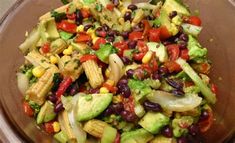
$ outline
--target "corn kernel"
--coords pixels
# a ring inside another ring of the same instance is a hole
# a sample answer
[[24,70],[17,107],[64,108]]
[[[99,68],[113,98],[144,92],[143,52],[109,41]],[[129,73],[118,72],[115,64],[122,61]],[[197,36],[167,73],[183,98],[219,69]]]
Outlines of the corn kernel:
[[55,121],[57,122],[55,122],[52,124],[54,131],[55,132],[59,132],[60,130],[60,126],[59,122]]
[[92,28],[91,28],[89,28],[86,33],[91,35],[96,33],[95,32]]
[[114,81],[109,79],[105,82],[111,86],[115,85],[114,84]]
[[58,58],[54,56],[50,56],[50,61],[53,65],[54,64],[58,63]]
[[152,51],[148,51],[145,55],[142,60],[142,63],[146,64],[147,63],[150,61],[153,54],[153,52]]
[[117,103],[122,102],[122,97],[119,95],[115,96],[113,96],[112,101],[113,103]]
[[172,19],[172,22],[176,25],[181,25],[182,21],[181,17],[178,15],[176,16]]
[[179,31],[179,30],[175,24],[173,23],[171,23],[171,28],[170,32],[171,32],[173,36],[177,34]]
[[73,50],[73,46],[71,44],[67,49],[72,51]]
[[99,38],[100,37],[95,37],[93,38],[92,36],[92,43],[95,44],[95,43]]
[[102,94],[109,93],[109,90],[105,87],[101,87],[100,90],[101,95]]
[[73,51],[72,51],[71,47],[69,50],[68,48],[64,50],[63,53],[65,55],[71,55]]
[[109,77],[110,75],[110,69],[106,69],[105,73],[106,77]]
[[125,22],[124,18],[119,18],[119,22],[122,26]]
[[130,11],[130,12],[132,11],[126,8],[124,8],[121,10],[121,14],[124,15],[125,15],[126,12]]
[[84,27],[85,26],[81,25],[77,27],[76,30],[78,32],[83,32],[84,31]]
[[32,71],[32,73],[35,77],[39,78],[45,73],[45,69],[43,67],[39,66],[35,67]]

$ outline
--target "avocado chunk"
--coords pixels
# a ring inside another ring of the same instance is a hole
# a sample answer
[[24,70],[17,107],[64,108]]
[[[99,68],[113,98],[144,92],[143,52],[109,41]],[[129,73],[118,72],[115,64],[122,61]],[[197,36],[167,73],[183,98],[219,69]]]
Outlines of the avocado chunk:
[[154,51],[157,57],[158,57],[160,62],[166,62],[168,59],[168,55],[166,47],[162,44],[160,43],[152,42],[148,42],[147,45],[150,51],[151,50],[153,53]]
[[101,139],[101,143],[110,143],[114,142],[117,134],[117,130],[114,128],[110,126],[106,126],[105,128]]
[[61,132],[57,133],[53,136],[58,142],[63,143],[67,143],[69,139],[68,138],[67,134],[63,131],[59,131]]
[[176,12],[184,15],[189,16],[190,16],[190,13],[187,9],[183,4],[184,3],[182,3],[178,0],[166,0],[164,4],[163,5],[162,9],[163,9],[167,12],[168,16],[172,11],[178,11]]
[[148,131],[153,134],[158,134],[162,127],[163,127],[169,124],[170,119],[168,119],[170,118],[161,113],[152,112],[148,112],[139,122],[140,127],[141,126]]
[[56,114],[54,112],[54,108],[53,103],[49,102],[51,101],[46,101],[42,107],[41,108],[38,114],[37,119],[37,124],[40,124],[44,122],[48,122],[52,120],[56,117]]
[[73,50],[75,50],[82,54],[88,54],[90,52],[90,48],[86,45],[88,44],[82,43],[77,43],[71,42],[71,44],[73,48]]
[[121,143],[146,143],[150,141],[152,138],[153,140],[153,135],[144,129],[142,128],[140,129],[138,129],[134,131],[126,132],[122,133],[121,138]]
[[101,44],[100,47],[100,49],[95,52],[95,53],[99,59],[103,62],[108,63],[108,58],[110,54],[115,53],[115,48],[110,44]]
[[85,95],[87,94],[81,95],[80,94],[77,104],[77,114],[76,119],[79,121],[86,121],[94,118],[103,112],[108,106],[111,102],[112,100],[112,96],[114,96],[110,93],[106,93],[108,94],[91,94]]
[[57,30],[56,24],[54,19],[49,20],[46,24],[46,31],[48,35],[48,38],[51,39],[56,39],[60,37],[60,36]]
[[[173,129],[173,133],[175,137],[179,137],[188,132],[188,130],[189,129],[185,128],[193,124],[193,117],[189,116],[181,116],[183,117],[173,119],[172,124]],[[181,128],[182,125],[187,126],[183,128],[182,126]]]
[[176,143],[177,142],[176,139],[172,138],[167,138],[161,135],[160,135],[156,137],[151,141],[149,142],[152,143]]

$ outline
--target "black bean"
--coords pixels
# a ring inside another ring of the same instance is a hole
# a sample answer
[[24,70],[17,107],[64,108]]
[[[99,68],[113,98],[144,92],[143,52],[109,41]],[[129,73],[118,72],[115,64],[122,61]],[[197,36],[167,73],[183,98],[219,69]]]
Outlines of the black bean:
[[78,84],[74,83],[76,84],[73,84],[69,92],[71,96],[72,94],[72,96],[75,95],[77,93],[78,93],[79,88]]
[[112,106],[109,106],[104,112],[104,116],[108,116],[114,113]]
[[107,32],[109,31],[109,26],[107,24],[103,24],[102,27],[103,30]]
[[135,70],[134,71],[134,75],[132,76],[139,80],[143,80],[145,77],[146,76],[144,70],[140,68],[139,68]]
[[148,20],[154,20],[154,17],[151,15],[150,15],[145,18]]
[[124,98],[126,98],[130,97],[131,93],[129,86],[124,84],[120,84],[118,87],[118,89],[117,93],[121,94]]
[[90,47],[94,46],[93,45],[93,44],[92,40],[90,40],[85,43]]
[[128,81],[126,78],[122,78],[118,81],[117,85],[121,85],[122,84],[127,85]]
[[107,33],[108,36],[115,36],[116,35],[115,31],[110,29]]
[[177,43],[179,44],[179,48],[182,49],[186,49],[187,47],[187,42],[181,40]]
[[110,36],[105,39],[109,42],[113,42],[115,40],[114,36]]
[[57,104],[56,105],[54,109],[54,112],[57,113],[58,113],[64,109],[62,102],[60,102]]
[[161,66],[158,70],[159,73],[163,75],[168,74],[169,71],[168,70],[165,66]]
[[129,9],[133,11],[137,9],[139,7],[135,6],[137,5],[131,4],[128,6],[128,10]]
[[126,73],[126,74],[128,78],[132,78],[134,74],[134,70],[133,69],[129,69]]
[[131,49],[135,49],[136,45],[137,45],[137,41],[132,40],[128,42],[128,47]]
[[151,102],[147,100],[145,101],[144,101],[143,105],[145,109],[151,111],[158,112],[162,111],[162,107],[157,103],[155,103]]
[[99,93],[99,88],[93,88],[89,90],[90,95],[91,94],[94,94]]
[[121,116],[125,121],[130,122],[135,122],[138,118],[135,114],[135,113],[124,110],[124,111],[121,112]]
[[76,13],[76,24],[78,25],[82,24],[82,20],[83,20],[82,14],[80,10],[77,10]]
[[192,125],[188,127],[189,133],[194,136],[200,133],[200,131],[198,125],[194,124],[192,124]]
[[128,39],[129,33],[128,31],[125,31],[121,33],[121,35],[124,39]]
[[49,99],[52,103],[56,103],[57,101],[57,97],[54,95],[52,94],[48,96],[48,101]]
[[156,80],[160,80],[161,78],[160,74],[158,72],[154,72],[152,75],[152,79]]
[[177,143],[188,143],[188,142],[186,137],[181,137],[177,139]]
[[119,4],[119,0],[112,0],[113,3],[116,8]]
[[199,120],[200,121],[204,121],[208,119],[209,118],[209,114],[207,110],[202,110]]
[[88,24],[84,26],[84,31],[86,31],[90,28],[94,26],[92,24]]
[[183,91],[179,90],[173,90],[172,93],[173,94],[176,96],[180,97],[184,95],[185,93]]
[[142,32],[144,30],[144,26],[143,23],[141,23],[137,24],[137,25],[133,27],[133,31]]
[[169,15],[170,20],[171,19],[175,17],[176,15],[177,17],[177,11],[172,11]]
[[185,42],[188,42],[188,35],[184,33],[182,33],[179,38],[181,40]]
[[123,110],[124,112],[124,107],[123,103],[115,103],[117,104],[112,104],[112,108],[115,113],[119,115],[119,113],[120,115]]
[[173,131],[171,127],[167,126],[166,126],[162,129],[161,133],[162,135],[168,138],[174,137],[173,136]]
[[183,83],[172,79],[167,78],[166,81],[169,85],[179,90],[181,90],[183,87]]
[[127,11],[124,15],[124,19],[125,21],[130,20],[131,20],[131,15],[132,15],[130,11]]
[[124,57],[121,57],[121,59],[124,64],[124,65],[128,65],[132,63],[132,61],[126,57],[122,56]]

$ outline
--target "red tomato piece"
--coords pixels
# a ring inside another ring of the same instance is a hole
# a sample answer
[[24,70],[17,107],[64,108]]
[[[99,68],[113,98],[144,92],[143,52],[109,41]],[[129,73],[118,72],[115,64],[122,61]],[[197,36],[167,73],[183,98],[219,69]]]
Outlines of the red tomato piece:
[[170,44],[172,45],[167,45],[168,54],[170,55],[169,58],[171,61],[176,61],[174,60],[178,59],[180,52],[179,46],[176,44]]
[[62,82],[61,82],[57,91],[56,90],[56,95],[58,98],[59,100],[64,93],[65,93],[66,89],[70,86],[72,82],[72,78],[70,77],[65,77]]
[[189,60],[190,56],[189,58],[188,52],[188,49],[183,49],[182,51],[181,49],[180,56],[181,58],[187,60],[185,61]]
[[160,38],[161,40],[165,40],[171,37],[171,34],[168,30],[166,26],[161,26],[160,29],[161,29],[160,32]]
[[120,143],[121,137],[119,133],[117,131],[117,133],[114,143]]
[[81,11],[81,13],[83,18],[88,18],[91,14],[90,15],[90,10],[86,8],[82,8]]
[[180,65],[173,61],[169,61],[164,64],[166,68],[167,68],[170,73],[174,72],[178,72],[182,70],[180,66]]
[[124,49],[125,50],[129,49],[128,48],[128,44],[124,41],[119,41],[121,42],[117,42],[113,44],[115,48],[116,47],[118,50],[118,54],[119,56],[123,56]]
[[130,33],[129,36],[129,40],[138,40],[143,39],[143,33],[142,32],[134,31]]
[[134,113],[134,101],[133,96],[128,97],[130,98],[123,98],[124,109],[126,110]]
[[100,45],[105,44],[107,43],[105,39],[104,38],[101,38],[97,39],[95,43],[92,48],[92,49],[97,50],[100,48]]
[[42,52],[45,54],[50,52],[50,43],[45,43],[41,48]]
[[34,111],[31,107],[28,102],[24,101],[23,104],[23,109],[25,114],[31,117],[34,115]]
[[97,59],[96,55],[86,54],[88,55],[83,55],[80,59],[81,64],[82,63],[85,62],[89,60],[93,60],[97,61]]
[[143,34],[144,36],[148,34],[151,27],[148,21],[149,20],[143,20],[142,22],[144,25],[144,29]]
[[71,20],[75,20],[76,16],[76,14],[74,13],[70,14],[66,14],[67,18]]
[[155,53],[154,53],[150,62],[151,63],[149,63],[152,70],[154,72],[158,70],[158,65],[155,55]]
[[107,88],[110,92],[115,93],[117,91],[117,87],[112,86],[107,83],[104,83],[103,86]]
[[152,70],[149,64],[142,64],[141,67],[145,72],[147,72],[148,77],[150,74],[151,76]]
[[85,33],[81,33],[83,32],[79,33],[76,39],[75,40],[77,43],[90,41],[91,39],[90,35],[89,35]]
[[71,23],[66,20],[62,20],[61,22],[57,24],[57,28],[67,32],[70,33],[76,33],[76,31],[77,25],[75,23]]
[[213,82],[211,85],[211,89],[214,94],[217,94],[218,93],[218,89],[217,84],[216,86]]
[[142,40],[138,40],[137,45],[139,52],[144,53],[148,52],[148,48],[144,41]]
[[109,11],[113,11],[114,7],[115,7],[114,4],[110,3],[111,4],[107,4],[106,7]]
[[141,61],[142,59],[145,55],[145,53],[134,53],[133,55],[133,59],[137,61]]
[[54,133],[53,122],[47,122],[49,123],[45,123],[44,126],[46,132],[50,134]]
[[149,41],[155,42],[159,42],[160,40],[160,35],[161,29],[157,28],[153,28],[149,30]]
[[198,123],[199,127],[201,132],[203,133],[210,129],[210,128],[213,123],[213,114],[211,109],[210,108],[206,111],[208,111],[209,116],[207,120],[201,121]]
[[201,26],[201,22],[202,23],[200,18],[196,16],[190,16],[188,22],[190,24],[198,26]]

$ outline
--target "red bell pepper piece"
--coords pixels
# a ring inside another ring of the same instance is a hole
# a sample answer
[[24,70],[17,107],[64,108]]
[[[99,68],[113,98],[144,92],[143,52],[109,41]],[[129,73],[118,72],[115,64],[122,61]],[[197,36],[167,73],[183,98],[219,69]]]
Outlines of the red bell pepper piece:
[[167,26],[161,26],[160,29],[160,38],[161,40],[165,40],[171,37],[171,34],[166,27]]
[[113,44],[115,48],[116,47],[118,50],[118,54],[119,56],[123,56],[123,54],[124,50],[128,49],[128,44],[124,41],[119,41],[121,42],[117,42]]
[[196,16],[190,16],[188,22],[190,24],[198,26],[201,26],[201,22],[202,23],[200,18]]
[[50,42],[49,44],[48,42],[44,44],[41,48],[42,52],[45,54],[50,52]]
[[82,8],[81,11],[82,16],[83,18],[87,18],[91,15],[90,10],[86,8]]
[[172,45],[167,45],[167,49],[170,56],[169,55],[169,59],[172,61],[176,61],[174,60],[178,59],[180,52],[179,46],[176,44],[170,44]]
[[90,35],[86,34],[87,33],[80,32],[75,40],[77,43],[90,41],[91,39]]
[[49,123],[45,123],[44,126],[46,132],[50,134],[54,133],[53,122],[47,122]]
[[138,40],[143,39],[143,33],[142,32],[134,31],[130,33],[129,36],[129,40]]
[[83,55],[80,59],[81,64],[82,63],[85,62],[89,60],[93,60],[97,61],[97,59],[96,55],[86,54],[88,55]]
[[56,90],[56,95],[59,100],[64,93],[65,93],[66,89],[70,86],[72,82],[72,78],[70,77],[65,77],[62,82],[61,82],[57,91]]
[[23,104],[23,109],[25,114],[31,117],[34,115],[34,111],[30,106],[28,102],[24,101]]
[[109,11],[113,11],[114,7],[115,7],[114,4],[110,3],[111,4],[107,4],[106,7]]
[[167,68],[170,73],[174,72],[178,72],[182,70],[179,64],[178,64],[174,61],[169,61],[164,64],[166,68]]
[[185,61],[189,60],[190,56],[189,58],[188,52],[188,49],[183,49],[182,51],[181,49],[180,56],[181,58],[187,60]]
[[76,31],[77,25],[75,23],[71,23],[66,20],[63,20],[59,23],[57,23],[57,28],[67,32],[70,33],[76,33]]
[[161,29],[157,28],[153,28],[149,30],[149,41],[155,42],[159,42],[160,40],[160,35]]
[[105,44],[106,44],[106,40],[104,38],[101,38],[97,39],[95,43],[92,48],[92,49],[97,50],[100,48],[100,45]]
[[112,86],[107,83],[105,83],[104,82],[103,87],[106,87],[110,92],[115,93],[117,91],[117,87]]

